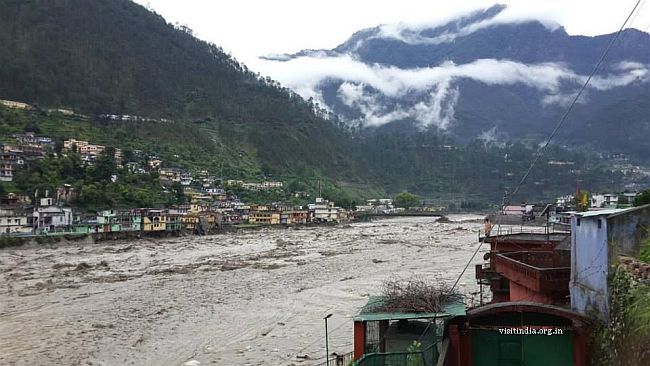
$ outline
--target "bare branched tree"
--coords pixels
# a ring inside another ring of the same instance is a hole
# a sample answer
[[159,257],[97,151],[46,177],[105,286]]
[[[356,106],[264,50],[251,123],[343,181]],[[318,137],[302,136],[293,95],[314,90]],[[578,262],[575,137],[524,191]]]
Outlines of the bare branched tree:
[[405,280],[399,279],[387,280],[383,285],[383,303],[373,311],[398,312],[438,312],[442,311],[443,305],[447,304],[460,297],[459,293],[452,289],[450,285],[442,281],[433,282],[413,277]]

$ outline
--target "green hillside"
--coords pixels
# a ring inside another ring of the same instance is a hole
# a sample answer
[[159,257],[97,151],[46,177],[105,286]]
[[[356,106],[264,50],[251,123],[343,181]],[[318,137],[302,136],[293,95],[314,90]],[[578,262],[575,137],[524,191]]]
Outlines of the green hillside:
[[[358,176],[346,142],[348,138],[335,124],[316,116],[313,105],[273,82],[249,71],[217,46],[198,40],[186,31],[176,29],[159,16],[128,0],[34,0],[26,1],[2,0],[0,16],[0,98],[21,101],[49,108],[68,107],[92,117],[101,114],[135,115],[173,120],[170,125],[158,125],[139,122],[118,126],[113,136],[104,137],[127,145],[133,143],[132,139],[159,146],[161,150],[171,149],[170,144],[185,147],[181,153],[201,166],[241,168],[241,162],[232,163],[232,157],[242,157],[248,174],[249,169],[283,171],[308,167],[323,174],[346,177]],[[205,160],[204,155],[216,156],[214,164]]]
[[[128,0],[0,0],[0,98],[28,103],[38,107],[32,111],[21,111],[0,107],[0,138],[8,142],[12,133],[32,131],[51,137],[60,144],[64,139],[77,138],[129,151],[141,150],[146,154],[159,156],[168,167],[180,167],[191,171],[208,170],[210,174],[228,179],[281,179],[294,191],[314,191],[317,179],[325,179],[325,193],[332,198],[349,203],[363,198],[394,194],[407,190],[425,197],[450,198],[471,205],[499,201],[505,190],[512,189],[532,158],[534,144],[485,145],[479,142],[460,147],[451,139],[433,131],[415,134],[395,126],[352,133],[326,112],[270,79],[253,73],[216,46],[197,39],[186,29],[177,29],[159,16]],[[528,199],[547,197],[572,190],[578,178],[594,190],[620,186],[625,177],[611,172],[591,152],[571,152],[565,148],[556,148],[532,174],[521,197]],[[55,166],[49,166],[59,172],[36,179],[23,179],[24,189],[75,181],[75,175]],[[125,205],[163,202],[166,198],[157,195],[131,200],[123,187],[103,186],[107,190],[116,190],[115,197],[105,197],[95,203],[114,202]],[[549,159],[571,160],[571,168],[548,165]],[[149,120],[111,119],[101,115],[126,115],[145,117]],[[47,110],[70,108],[83,116],[71,116]],[[155,186],[155,180],[132,183],[144,189]],[[83,179],[79,185],[93,185],[93,180]]]

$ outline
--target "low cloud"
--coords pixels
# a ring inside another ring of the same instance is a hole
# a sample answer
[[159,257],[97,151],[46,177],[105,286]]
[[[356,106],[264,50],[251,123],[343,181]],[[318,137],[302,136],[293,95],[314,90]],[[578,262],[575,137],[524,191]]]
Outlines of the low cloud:
[[490,129],[482,132],[477,136],[477,140],[482,141],[485,146],[489,145],[493,145],[504,146],[505,144],[501,142],[501,144],[499,141],[497,131],[497,127],[495,126]]
[[[438,44],[452,42],[461,37],[467,36],[477,31],[494,26],[506,24],[515,24],[536,21],[552,31],[561,27],[550,15],[545,15],[541,12],[532,12],[528,7],[508,6],[496,6],[489,8],[475,10],[469,13],[461,13],[454,17],[442,19],[435,21],[415,23],[416,22],[407,23],[403,22],[399,23],[380,25],[376,35],[369,38],[392,38],[408,44]],[[421,31],[435,28],[445,26],[449,29],[432,36],[425,35]],[[467,21],[474,17],[475,21]]]
[[[540,91],[544,96],[540,103],[562,105],[572,97],[571,87],[577,90],[588,76],[575,73],[562,63],[525,64],[509,60],[483,59],[460,65],[450,62],[427,68],[403,69],[391,66],[365,64],[348,55],[337,57],[301,57],[284,62],[260,60],[259,69],[306,98],[313,98],[325,106],[320,90],[322,83],[329,81],[343,81],[337,96],[347,106],[358,109],[364,116],[362,123],[369,125],[379,125],[406,118],[412,118],[423,126],[434,125],[444,129],[450,126],[454,119],[454,108],[461,94],[457,81],[467,79],[493,86],[506,86],[522,84]],[[607,74],[593,77],[589,85],[589,89],[602,91],[650,79],[648,65],[632,62],[623,62],[612,66]],[[391,100],[397,104],[402,103],[406,95],[417,97],[406,99],[415,101],[410,105],[403,105],[387,110],[378,98]]]

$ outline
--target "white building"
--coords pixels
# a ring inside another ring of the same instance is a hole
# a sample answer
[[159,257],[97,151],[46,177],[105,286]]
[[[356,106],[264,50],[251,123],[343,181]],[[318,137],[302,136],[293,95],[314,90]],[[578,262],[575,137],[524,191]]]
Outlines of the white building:
[[31,225],[35,232],[47,232],[61,230],[70,226],[73,222],[72,212],[71,208],[66,208],[55,206],[52,198],[42,198],[39,203],[39,207],[35,208],[29,222],[30,220]]
[[0,208],[0,234],[8,234],[27,233],[31,232],[31,227],[28,226],[27,214],[23,213],[20,213],[15,210],[11,208]]
[[265,189],[278,189],[283,187],[283,183],[278,181],[266,181],[262,183],[262,188]]
[[573,204],[574,202],[574,196],[572,195],[565,195],[567,196],[558,197],[556,200],[556,206],[563,207],[569,206]]
[[320,197],[319,196],[314,204],[309,204],[309,211],[312,222],[340,222],[341,218],[340,213],[341,209],[340,207],[336,207],[334,202],[331,202]]
[[605,194],[603,195],[604,199],[604,206],[600,206],[607,208],[607,207],[616,208],[618,204],[618,194]]
[[600,208],[604,207],[605,199],[604,195],[602,194],[595,194],[591,196],[590,208]]
[[191,175],[189,173],[185,172],[180,174],[180,184],[186,186],[187,186],[191,185],[192,181],[193,180]]
[[14,109],[18,109],[27,110],[32,109],[32,106],[28,104],[14,101],[0,99],[0,104],[6,107]]

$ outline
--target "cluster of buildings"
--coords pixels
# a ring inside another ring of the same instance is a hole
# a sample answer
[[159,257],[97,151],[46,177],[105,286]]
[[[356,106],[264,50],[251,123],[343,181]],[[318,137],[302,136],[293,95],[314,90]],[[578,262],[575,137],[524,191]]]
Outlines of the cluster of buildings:
[[369,213],[374,214],[388,214],[396,212],[397,208],[393,205],[393,200],[389,198],[385,198],[383,199],[371,199],[367,200],[365,205],[358,205],[355,207],[357,212]]
[[650,169],[646,166],[642,166],[633,164],[629,157],[624,154],[620,153],[616,153],[614,154],[601,154],[601,159],[609,163],[611,171],[616,172],[621,172],[627,175],[633,175],[650,176]]
[[166,123],[171,122],[171,120],[162,118],[158,119],[134,115],[107,114],[101,114],[97,117],[102,120],[110,121],[139,122],[147,122],[162,123]]
[[10,194],[0,199],[0,235],[22,235],[38,233],[46,233],[58,231],[70,231],[74,221],[72,209],[68,207],[62,207],[56,204],[54,198],[42,198],[34,205],[31,204],[29,197],[14,195],[16,194]]
[[[640,193],[636,192],[590,194],[583,192],[575,195],[567,195],[555,198],[555,208],[551,213],[551,222],[558,222],[564,220],[567,225],[570,214],[575,211],[594,211],[604,209],[631,208],[635,199]],[[514,223],[507,218],[514,218],[518,221],[527,221],[534,220],[538,211],[543,209],[546,205],[538,206],[529,203],[523,202],[518,205],[503,205],[500,211],[500,222],[505,223]],[[575,196],[580,197],[578,200]]]
[[74,192],[63,188],[57,194],[57,198],[39,198],[34,204],[29,197],[10,194],[0,199],[0,235],[44,235],[72,233],[82,234],[128,232],[161,232],[199,234],[207,234],[225,226],[246,223],[258,225],[288,225],[314,223],[338,223],[349,220],[348,212],[327,200],[317,197],[316,202],[304,207],[290,207],[277,204],[267,205],[250,205],[234,200],[217,201],[209,203],[195,203],[164,208],[109,209],[100,211],[93,215],[80,214],[65,206],[65,202]]
[[19,102],[8,100],[6,100],[0,99],[0,105],[1,105],[8,108],[14,109],[25,110],[30,110],[34,108],[30,105],[26,103]]
[[557,207],[567,211],[579,208],[582,210],[596,210],[605,209],[628,208],[632,207],[635,199],[641,192],[626,192],[614,193],[604,193],[592,194],[585,192],[579,192],[575,195],[567,195],[556,198],[555,205]]
[[192,184],[193,179],[190,173],[185,170],[177,168],[161,168],[158,170],[161,180],[174,183],[179,183],[184,186],[188,186]]
[[[69,139],[64,141],[63,146],[64,150],[69,151],[73,151],[79,153],[83,162],[89,165],[93,165],[97,159],[106,149],[105,145],[93,144],[86,141],[73,139]],[[123,155],[122,151],[116,148],[114,153],[114,157],[117,164],[120,165],[122,161]]]
[[260,183],[254,182],[245,182],[241,180],[225,180],[225,186],[230,187],[240,187],[247,190],[254,191],[263,191],[274,190],[283,188],[283,183],[279,181],[264,181]]
[[374,199],[368,199],[364,205],[355,205],[355,213],[358,214],[385,215],[396,215],[421,214],[425,215],[428,214],[438,214],[441,212],[446,210],[446,207],[434,205],[424,203],[420,206],[409,207],[405,208],[396,206],[391,198],[378,198]]
[[16,171],[24,165],[32,161],[44,158],[48,147],[53,145],[52,139],[48,137],[37,136],[33,133],[16,134],[12,135],[16,142],[9,144],[4,144],[0,145],[0,181],[12,181]]
[[623,192],[621,193],[609,193],[597,194],[591,195],[590,200],[590,208],[627,208],[632,206],[635,198],[640,194],[636,192]]
[[[0,145],[0,181],[12,181],[16,171],[21,167],[34,161],[45,157],[48,150],[53,148],[54,143],[51,137],[39,136],[30,132],[11,135],[16,143],[7,143]],[[93,166],[98,156],[107,148],[103,145],[94,144],[82,140],[70,139],[64,141],[63,146],[64,150],[69,151],[75,151],[79,153],[84,163]],[[120,165],[123,157],[121,149],[115,149],[115,160]]]
[[[163,167],[163,160],[156,156],[147,156],[140,150],[132,150],[134,158],[145,161],[143,163],[131,161],[123,165],[135,174],[144,174],[154,171],[158,172],[163,184],[179,183],[187,188],[192,185],[201,186],[199,190],[189,189],[189,193],[194,196],[199,196],[203,194],[206,198],[226,200],[225,189],[215,187],[215,178],[209,175],[207,171],[199,171],[194,177],[188,170],[177,168]],[[16,171],[21,167],[35,160],[44,158],[48,149],[52,149],[54,145],[52,138],[43,136],[38,136],[30,132],[12,135],[16,143],[6,144],[0,144],[0,181],[12,181]],[[78,153],[85,165],[94,165],[98,157],[106,150],[106,146],[83,140],[69,139],[63,141],[63,150]],[[283,186],[282,182],[274,181],[264,181],[260,183],[253,183],[234,180],[228,180],[226,186],[238,186],[254,191],[281,189]],[[124,158],[124,152],[116,147],[114,156],[116,162],[120,167]]]
[[21,102],[0,99],[0,105],[10,109],[25,110],[38,110],[44,112],[48,114],[59,114],[80,119],[87,120],[88,116],[81,114],[77,113],[71,109],[65,108],[58,108],[42,109],[36,106]]

